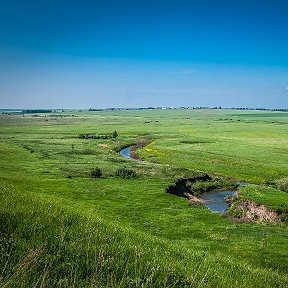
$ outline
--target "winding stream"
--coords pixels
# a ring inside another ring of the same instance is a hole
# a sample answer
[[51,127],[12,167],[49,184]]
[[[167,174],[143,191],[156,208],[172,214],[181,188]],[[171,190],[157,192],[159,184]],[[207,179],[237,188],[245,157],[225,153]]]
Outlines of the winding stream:
[[[220,191],[222,192],[214,191],[206,192],[202,194],[199,198],[203,201],[204,205],[210,209],[211,211],[221,213],[225,213],[229,207],[227,201],[224,199],[228,196],[232,196],[235,195],[237,191],[233,190],[234,191]],[[132,159],[131,154],[131,147],[133,146],[127,146],[129,147],[122,148],[119,152],[120,155],[126,158],[131,159]],[[251,184],[252,183],[244,182],[238,182],[238,183],[241,187],[250,186]]]

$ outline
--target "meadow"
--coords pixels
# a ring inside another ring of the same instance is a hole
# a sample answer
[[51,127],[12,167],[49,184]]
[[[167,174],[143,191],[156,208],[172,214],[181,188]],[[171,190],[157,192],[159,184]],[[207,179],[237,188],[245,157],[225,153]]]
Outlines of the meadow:
[[[0,115],[0,149],[1,153],[0,170],[1,191],[0,216],[0,287],[7,287],[288,287],[288,229],[286,220],[280,223],[261,223],[243,222],[212,212],[204,206],[188,205],[187,200],[165,192],[167,187],[182,177],[194,177],[204,173],[238,181],[250,182],[255,185],[240,188],[239,194],[244,198],[264,205],[268,208],[283,213],[288,213],[288,195],[285,191],[288,175],[288,112],[213,110],[188,110],[184,110],[74,111],[32,115]],[[118,152],[122,147],[141,142],[150,144],[135,152],[143,161],[122,158]],[[122,168],[136,172],[136,177],[124,178],[118,173]],[[98,167],[102,173],[100,178],[91,178],[91,171]],[[81,134],[98,135],[96,139],[84,139]],[[116,130],[118,137],[109,137]],[[276,183],[284,183],[281,187]]]

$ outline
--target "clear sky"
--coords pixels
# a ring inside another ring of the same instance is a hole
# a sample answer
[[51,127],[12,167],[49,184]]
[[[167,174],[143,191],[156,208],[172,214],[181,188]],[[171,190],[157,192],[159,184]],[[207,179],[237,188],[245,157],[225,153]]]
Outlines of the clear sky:
[[0,2],[0,108],[96,108],[119,107],[170,106],[202,106],[288,108],[288,0],[282,0],[103,0],[83,0],[79,1],[53,0],[10,0]]

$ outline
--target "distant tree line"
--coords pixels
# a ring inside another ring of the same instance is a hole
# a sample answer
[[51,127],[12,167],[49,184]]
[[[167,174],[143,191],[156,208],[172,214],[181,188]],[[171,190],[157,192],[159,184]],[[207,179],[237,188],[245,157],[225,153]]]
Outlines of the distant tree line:
[[32,109],[28,110],[23,110],[21,111],[25,114],[29,114],[42,113],[50,113],[54,112],[52,110],[42,109]]
[[215,109],[235,110],[250,110],[267,111],[271,111],[288,112],[288,108],[274,108],[276,109],[268,108],[257,108],[237,107],[226,107],[218,106],[212,107],[202,106],[192,107],[188,106],[186,107],[182,106],[180,107],[149,107],[129,108],[115,108],[95,109],[91,108],[87,111],[113,111],[132,110],[182,110],[186,109],[191,110],[195,110],[208,109],[206,110]]

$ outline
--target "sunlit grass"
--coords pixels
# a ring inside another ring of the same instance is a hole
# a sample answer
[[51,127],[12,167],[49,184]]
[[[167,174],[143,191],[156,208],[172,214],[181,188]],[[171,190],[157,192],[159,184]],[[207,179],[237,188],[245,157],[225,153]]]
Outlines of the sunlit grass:
[[[0,146],[1,158],[0,164],[1,196],[0,210],[1,216],[1,243],[0,286],[13,287],[126,287],[283,287],[288,286],[287,265],[287,225],[262,225],[234,222],[201,206],[189,206],[186,200],[166,193],[164,189],[178,178],[198,175],[195,170],[219,174],[256,183],[264,183],[287,177],[288,118],[285,113],[260,113],[221,111],[119,111],[84,113],[75,113],[78,117],[55,117],[39,118],[16,116],[1,116]],[[254,186],[243,189],[242,196],[273,209],[285,209],[288,194],[272,188]],[[117,153],[117,148],[136,141],[141,136],[154,140],[146,148],[137,150],[146,162],[126,160]],[[115,130],[119,133],[118,139],[78,139],[79,133],[109,133]],[[117,171],[124,168],[135,171],[137,178],[123,179],[117,176]],[[92,179],[89,172],[97,167],[102,170],[102,178]],[[218,120],[228,118],[234,120]]]

